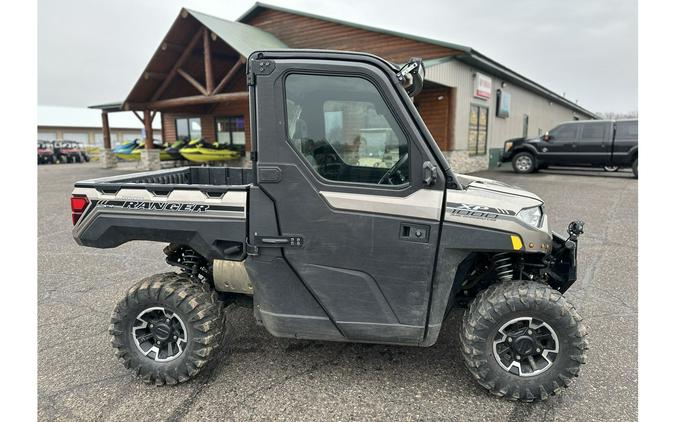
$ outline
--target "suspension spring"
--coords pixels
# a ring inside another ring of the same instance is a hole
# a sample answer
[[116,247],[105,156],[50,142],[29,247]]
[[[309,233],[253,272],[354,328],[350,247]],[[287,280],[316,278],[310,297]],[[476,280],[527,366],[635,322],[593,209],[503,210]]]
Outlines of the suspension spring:
[[509,252],[505,252],[493,255],[493,262],[495,266],[495,270],[497,277],[500,281],[509,281],[513,279],[513,266],[512,259]]

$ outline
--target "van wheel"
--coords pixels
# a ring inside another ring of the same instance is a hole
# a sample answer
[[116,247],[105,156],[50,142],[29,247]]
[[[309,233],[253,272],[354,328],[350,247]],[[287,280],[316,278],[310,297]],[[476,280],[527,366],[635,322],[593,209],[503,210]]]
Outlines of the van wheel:
[[620,169],[619,168],[618,166],[605,166],[603,167],[604,171],[609,172],[616,172]]
[[530,173],[534,172],[536,168],[535,159],[531,153],[527,152],[520,152],[515,155],[512,160],[512,166],[515,172],[521,174]]
[[460,337],[462,352],[467,367],[479,384],[495,395],[509,399],[528,402],[543,400],[560,393],[580,372],[580,365],[586,363],[587,331],[574,307],[558,292],[540,283],[519,281],[500,283],[492,286],[479,294],[464,315]]
[[215,356],[224,334],[224,310],[214,291],[208,286],[181,275],[173,273],[166,273],[152,276],[142,280],[127,291],[126,297],[117,304],[112,314],[109,332],[112,336],[111,342],[117,356],[122,362],[124,366],[145,382],[158,385],[175,384],[186,381],[198,374]]
[[632,166],[632,170],[635,178],[638,178],[638,158],[637,158],[633,161]]

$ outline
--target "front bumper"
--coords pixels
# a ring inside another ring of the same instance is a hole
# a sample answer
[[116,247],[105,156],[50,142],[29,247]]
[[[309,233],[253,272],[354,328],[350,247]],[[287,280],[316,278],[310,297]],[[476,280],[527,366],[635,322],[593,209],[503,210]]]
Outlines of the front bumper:
[[567,239],[554,232],[552,235],[552,253],[551,251],[549,266],[545,273],[548,275],[548,284],[563,294],[577,279],[577,251],[578,241],[575,237]]
[[508,162],[512,160],[513,155],[512,151],[502,151],[499,158],[500,162]]

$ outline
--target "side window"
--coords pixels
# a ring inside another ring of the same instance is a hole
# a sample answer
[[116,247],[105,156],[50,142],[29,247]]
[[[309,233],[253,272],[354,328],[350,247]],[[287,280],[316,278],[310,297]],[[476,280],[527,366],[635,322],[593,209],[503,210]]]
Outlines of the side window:
[[487,142],[488,108],[477,105],[471,105],[470,108],[469,134],[468,141],[468,147],[469,155],[485,155],[487,151]]
[[622,122],[616,122],[616,139],[638,139],[638,121],[624,121]]
[[578,125],[574,124],[562,124],[551,130],[549,133],[554,140],[575,140],[576,138],[577,129]]
[[289,142],[305,161],[323,178],[334,181],[391,185],[403,185],[409,182],[409,144],[377,88],[368,80],[357,77],[292,74],[286,78],[285,87],[286,95],[287,131]]
[[600,141],[604,139],[605,135],[605,129],[607,125],[606,123],[586,123],[582,125],[582,129],[580,141]]

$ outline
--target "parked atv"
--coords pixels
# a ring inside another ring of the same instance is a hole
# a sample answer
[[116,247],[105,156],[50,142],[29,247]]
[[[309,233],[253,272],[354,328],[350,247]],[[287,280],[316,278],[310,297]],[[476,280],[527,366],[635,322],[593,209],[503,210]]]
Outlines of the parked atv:
[[53,146],[52,142],[44,141],[38,141],[37,148],[37,156],[38,164],[54,164],[56,160],[54,155]]
[[[125,367],[148,384],[174,384],[190,380],[220,355],[225,332],[225,304],[252,304],[253,318],[275,337],[430,347],[436,343],[451,309],[466,308],[457,341],[466,366],[477,382],[497,396],[528,402],[550,398],[569,386],[586,360],[587,331],[577,311],[564,294],[577,279],[578,238],[583,232],[582,221],[569,223],[566,236],[553,233],[542,199],[533,193],[495,181],[455,174],[410,99],[422,89],[423,70],[420,58],[399,67],[370,54],[308,50],[278,50],[252,53],[246,65],[250,104],[253,168],[202,166],[121,175],[76,182],[71,199],[74,238],[80,245],[109,249],[136,239],[170,244],[164,248],[167,262],[178,271],[150,276],[133,285],[114,307],[109,330],[115,352]],[[324,103],[339,104],[349,123],[340,132],[327,128]],[[374,130],[390,132],[390,140],[361,147],[361,134]],[[376,163],[359,158],[386,157]]]
[[86,153],[82,143],[65,140],[63,141],[54,141],[54,153],[56,157],[56,161],[66,163],[75,163],[88,162],[90,157]]

